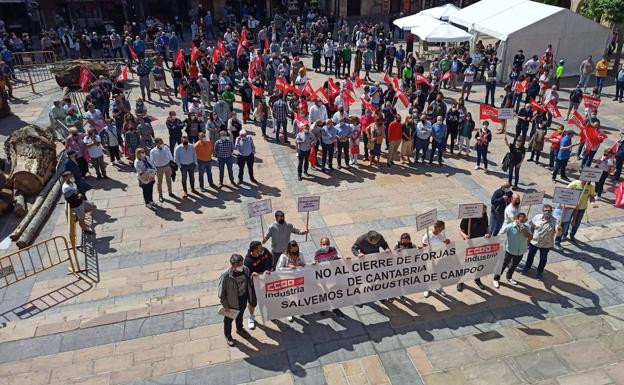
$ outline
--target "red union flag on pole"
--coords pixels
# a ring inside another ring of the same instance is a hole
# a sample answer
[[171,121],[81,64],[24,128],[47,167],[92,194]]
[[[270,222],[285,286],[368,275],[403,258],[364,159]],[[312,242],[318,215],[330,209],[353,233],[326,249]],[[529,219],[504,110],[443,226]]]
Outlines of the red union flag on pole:
[[347,78],[345,81],[345,88],[350,91],[353,92],[355,92],[355,89],[353,83],[350,78]]
[[422,75],[417,73],[416,74],[416,84],[425,84],[429,86],[430,86],[430,83],[428,79]]
[[286,92],[287,85],[284,79],[285,78],[279,77],[281,76],[276,76],[275,84],[274,88],[283,92]]
[[258,87],[250,83],[250,87],[251,87],[253,93],[258,96],[263,96],[264,90],[260,87]]
[[546,112],[547,110],[548,109],[544,106],[538,103],[532,98],[531,97],[530,102],[533,111],[539,111]]
[[392,79],[390,77],[388,72],[386,72],[384,76],[383,81],[388,84],[392,84]]
[[489,105],[485,104],[480,104],[480,120],[490,120],[497,123],[501,123],[501,121],[498,117],[498,109]]
[[180,68],[184,68],[184,56],[182,52],[181,48],[178,48],[176,52],[175,60],[174,63],[176,67]]
[[362,105],[367,109],[371,110],[372,112],[376,112],[377,110],[372,104],[364,99],[362,94],[362,96],[360,97]]
[[393,85],[396,90],[398,90],[400,89],[400,85],[398,76],[396,75],[395,74],[392,80],[393,80]]
[[339,89],[338,85],[334,82],[332,78],[329,78],[328,81],[329,89],[332,94],[338,92],[339,90]]
[[324,104],[329,104],[329,101],[327,96],[323,87],[318,87],[320,88],[316,90],[316,95],[319,100]]
[[618,185],[614,187],[615,201],[614,200],[615,207],[620,207],[624,206],[624,181],[623,181],[618,184]]
[[593,97],[589,95],[583,95],[582,99],[584,104],[585,108],[590,109],[597,110],[599,107],[601,103],[601,99],[598,97]]
[[516,81],[515,86],[515,91],[519,93],[522,93],[527,92],[529,84],[529,83],[528,79],[525,79],[521,81]]
[[128,46],[128,50],[130,55],[132,59],[132,60],[137,61],[139,60],[138,56],[132,47],[133,46]]
[[195,46],[193,46],[191,50],[191,61],[196,62],[203,54],[201,50]]
[[553,100],[555,99],[551,99],[545,106],[547,110],[551,113],[554,118],[558,118],[562,116],[561,115],[560,111],[556,105],[556,102]]
[[81,87],[83,91],[87,91],[89,86],[92,82],[93,76],[91,72],[88,67],[84,66],[82,66],[80,72],[79,82]]
[[354,82],[356,88],[361,88],[363,85],[363,83],[360,77],[355,75]]
[[213,64],[215,64],[219,61],[220,53],[220,52],[215,46],[212,51],[212,58]]
[[129,66],[125,65],[119,75],[117,76],[116,81],[118,82],[127,81],[128,79],[128,67]]
[[308,99],[313,100],[316,98],[315,92],[311,85],[310,81],[307,81],[305,85],[303,91],[303,93]]
[[409,103],[409,99],[408,98],[405,94],[404,92],[397,88],[396,93],[397,98],[401,101],[404,106],[404,107],[408,107]]
[[299,131],[303,131],[305,125],[309,124],[308,120],[304,117],[299,114],[300,113],[294,112],[294,118],[295,116],[294,123],[297,127],[298,127]]
[[265,51],[269,50],[269,42],[267,37],[265,35],[264,44],[264,49]]
[[447,80],[451,78],[451,71],[448,71],[444,72],[440,79],[443,80],[441,81]]
[[217,45],[216,47],[219,52],[222,56],[226,53],[226,50],[223,42],[222,41],[221,37],[219,37],[217,41]]
[[578,127],[579,129],[583,130],[585,123],[583,116],[577,111],[576,110],[568,120],[568,124],[574,125]]
[[600,144],[601,142],[599,134],[596,129],[596,128],[590,125],[586,125],[581,131],[581,136],[585,137],[585,142],[584,149],[586,153],[590,153],[594,147]]

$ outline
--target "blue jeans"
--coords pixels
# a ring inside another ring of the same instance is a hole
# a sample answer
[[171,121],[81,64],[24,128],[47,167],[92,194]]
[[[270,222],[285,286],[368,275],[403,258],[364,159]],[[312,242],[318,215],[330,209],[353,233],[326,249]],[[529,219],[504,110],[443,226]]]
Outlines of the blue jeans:
[[493,107],[495,103],[495,95],[496,83],[486,83],[486,87],[485,104],[489,104],[488,103],[489,100],[491,104]]
[[580,75],[579,84],[583,87],[583,91],[585,92],[588,84],[591,77],[591,74],[582,74]]
[[233,185],[235,184],[233,174],[233,156],[229,156],[231,157],[223,158],[218,158],[218,162],[219,174],[220,184],[223,185],[224,173],[224,169],[227,165],[227,170],[230,181]]
[[183,96],[182,98],[181,96],[182,102],[182,108],[184,113],[188,113],[188,96]]
[[569,221],[562,222],[562,234],[555,238],[555,242],[557,243],[561,242],[562,239],[566,237],[569,230],[570,237],[573,238],[578,230],[582,221],[583,217],[585,213],[585,209],[578,209],[575,216],[574,213]]
[[514,181],[513,185],[516,187],[518,186],[519,178],[519,176],[520,164],[514,165],[516,164],[510,164],[508,174],[508,180],[511,185],[512,183],[512,178]]
[[488,162],[487,158],[488,148],[487,146],[475,146],[477,153],[477,166],[480,166],[481,160],[483,161],[484,167],[487,171],[488,166]]
[[279,138],[280,130],[283,129],[284,142],[286,143],[288,142],[287,129],[287,121],[286,119],[282,120],[278,119],[275,119],[275,125],[276,123],[275,132],[275,138],[276,142],[279,142]]
[[566,177],[566,169],[569,159],[557,159],[555,165],[552,175],[552,179],[555,179],[558,173],[560,172],[561,176],[561,178],[565,179]]
[[596,77],[596,86],[598,89],[598,93],[601,94],[604,85],[605,79],[605,77]]
[[204,161],[198,160],[198,162],[199,184],[200,188],[204,188],[204,173],[208,174],[207,175],[209,185],[213,185],[213,179],[211,170],[212,164],[212,160],[208,161]]
[[504,222],[504,214],[497,214],[491,211],[490,213],[489,224],[490,230],[493,236],[497,236],[500,231]]
[[438,161],[441,165],[443,159],[442,159],[444,151],[445,151],[446,147],[446,143],[441,141],[433,141],[429,159],[429,161],[430,165],[433,161],[434,155],[437,149],[437,155]]
[[581,163],[581,168],[586,167],[591,167],[591,163],[592,163],[597,151],[598,150],[593,150],[588,154],[586,153]]

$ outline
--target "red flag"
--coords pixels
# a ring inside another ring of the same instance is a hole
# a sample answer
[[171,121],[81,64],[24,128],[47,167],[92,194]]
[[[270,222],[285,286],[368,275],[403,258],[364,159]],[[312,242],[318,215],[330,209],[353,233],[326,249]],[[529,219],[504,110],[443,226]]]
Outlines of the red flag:
[[243,52],[243,41],[242,38],[239,42],[236,53],[237,57],[239,57]]
[[303,91],[303,93],[307,98],[312,99],[315,92],[312,87],[310,81],[307,81],[305,85]]
[[128,69],[127,65],[125,65],[119,75],[117,76],[116,81],[118,82],[127,81],[128,79]]
[[184,56],[182,52],[181,48],[178,48],[176,54],[174,62],[175,66],[179,68],[184,68]]
[[248,73],[251,79],[253,76],[253,75],[257,68],[262,66],[262,59],[260,55],[257,55],[254,59],[254,60],[250,62],[249,66]]
[[303,131],[304,126],[309,123],[307,119],[296,112],[293,112],[295,118],[294,120],[294,124],[298,127],[299,131]]
[[523,81],[516,81],[515,87],[515,91],[519,93],[522,93],[527,92],[529,84],[529,83],[528,79],[524,79]]
[[360,97],[362,105],[367,109],[368,109],[375,113],[377,110],[371,103],[367,101],[362,97]]
[[203,55],[203,52],[198,48],[194,46],[193,46],[191,50],[191,61],[195,62],[196,61]]
[[360,76],[355,76],[354,81],[356,89],[357,88],[361,88],[363,86],[363,82],[362,82],[361,78],[358,77]]
[[269,42],[267,37],[265,35],[264,44],[264,48],[265,52],[267,50],[269,50]]
[[501,123],[501,121],[498,117],[498,109],[489,105],[485,104],[480,104],[480,120],[491,120],[492,122]]
[[217,45],[216,47],[219,52],[221,55],[221,56],[225,55],[226,52],[225,47],[223,43],[221,38],[219,37],[217,41]]
[[582,99],[584,104],[585,108],[590,109],[597,110],[599,107],[601,103],[601,99],[598,97],[594,97],[587,95],[583,95]]
[[241,40],[247,40],[247,30],[245,29],[244,28],[241,32]]
[[314,145],[312,145],[311,150],[309,155],[309,159],[308,159],[311,166],[316,167],[317,163],[316,154],[316,144]]
[[329,89],[332,94],[338,92],[339,90],[339,88],[337,84],[335,83],[334,82],[332,78],[329,78],[328,81]]
[[547,110],[547,108],[542,105],[538,103],[532,98],[531,97],[530,101],[532,108],[532,110],[537,112],[538,111],[546,112]]
[[128,46],[128,48],[130,55],[132,59],[132,60],[137,61],[139,60],[138,56],[134,50],[131,46]]
[[320,101],[324,104],[329,104],[329,101],[326,93],[324,89],[325,88],[319,87],[316,92],[316,95]]
[[624,206],[624,181],[622,181],[614,188],[615,198],[615,202],[614,200],[615,207],[620,207]]
[[296,94],[298,96],[299,96],[303,93],[297,88],[290,84],[286,84],[285,88],[285,92],[292,92]]
[[355,102],[355,100],[351,94],[345,90],[343,89],[341,93],[342,96],[346,103],[349,105]]
[[79,81],[81,87],[83,91],[87,91],[93,79],[93,76],[90,70],[86,66],[82,66],[80,70],[80,74]]
[[392,80],[389,75],[387,71],[384,76],[383,81],[388,84],[392,84]]
[[431,85],[428,79],[420,74],[416,73],[416,84],[426,84],[430,86]]
[[597,131],[594,127],[590,125],[586,125],[581,131],[581,135],[585,136],[585,142],[584,149],[586,153],[589,153],[595,146],[599,145],[601,141],[599,135]]
[[264,90],[260,87],[258,87],[250,83],[250,86],[252,90],[252,92],[258,96],[263,96]]
[[355,89],[353,83],[350,78],[347,78],[345,81],[345,86],[343,87],[351,92],[355,93]]
[[578,128],[582,130],[585,126],[585,122],[583,116],[577,111],[576,110],[568,120],[568,124],[574,125],[578,127]]
[[446,73],[445,71],[441,77],[441,81],[447,80],[451,78],[451,71],[446,71]]
[[405,108],[409,106],[409,100],[407,96],[406,96],[404,92],[397,88],[396,93],[397,98],[401,101]]
[[394,75],[393,80],[392,78],[393,82],[394,88],[398,90],[400,89],[400,85],[398,76],[396,75]]
[[611,147],[612,153],[611,158],[615,159],[615,155],[617,151],[618,144],[617,142]]
[[558,118],[561,117],[561,114],[558,108],[554,99],[551,99],[545,106],[547,110],[551,113],[554,118]]
[[276,79],[274,88],[283,92],[287,92],[287,85],[285,79],[279,76],[275,76]]

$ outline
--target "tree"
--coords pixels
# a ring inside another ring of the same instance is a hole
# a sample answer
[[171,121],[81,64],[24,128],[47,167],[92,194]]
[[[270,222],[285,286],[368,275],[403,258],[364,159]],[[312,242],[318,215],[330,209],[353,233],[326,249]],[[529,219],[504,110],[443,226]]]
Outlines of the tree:
[[586,0],[583,5],[582,14],[600,21],[605,21],[613,24],[614,31],[617,31],[619,37],[614,60],[614,69],[619,68],[624,41],[624,0]]

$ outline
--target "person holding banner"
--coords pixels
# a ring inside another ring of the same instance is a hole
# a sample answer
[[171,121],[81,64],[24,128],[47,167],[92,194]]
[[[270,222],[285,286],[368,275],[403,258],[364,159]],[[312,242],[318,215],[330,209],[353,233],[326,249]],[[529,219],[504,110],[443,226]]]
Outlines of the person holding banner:
[[518,213],[514,221],[503,226],[500,232],[507,235],[505,246],[505,256],[502,268],[500,273],[494,275],[493,286],[498,289],[500,286],[499,282],[500,276],[507,267],[508,269],[506,275],[507,282],[515,286],[519,283],[512,278],[514,272],[527,249],[528,242],[532,241],[532,235],[531,228],[526,224],[527,218],[526,213]]
[[272,242],[271,245],[271,253],[273,257],[272,265],[274,271],[277,264],[277,259],[285,252],[290,240],[291,234],[305,235],[308,234],[308,230],[301,230],[286,222],[284,212],[279,210],[275,212],[275,217],[276,221],[268,228],[261,243],[265,244],[268,240],[270,238]]
[[[303,256],[299,250],[299,246],[297,242],[293,240],[288,243],[286,250],[283,254],[281,254],[277,263],[275,270],[279,271],[292,270],[306,266],[305,261]],[[294,322],[294,317],[289,315],[287,318],[288,322]]]
[[[252,278],[259,275],[264,274],[269,275],[273,267],[273,257],[267,249],[263,247],[261,242],[257,241],[252,241],[249,246],[248,252],[244,259],[244,264],[249,270]],[[248,308],[249,312],[248,327],[250,330],[254,330],[256,326],[254,312],[256,306],[249,303]],[[255,292],[255,288],[252,280],[252,287],[253,297],[256,297]]]
[[353,255],[358,257],[362,257],[368,254],[378,253],[380,251],[380,247],[384,251],[389,252],[391,251],[386,241],[383,236],[379,233],[372,230],[358,237],[354,243],[351,248]]
[[[237,332],[240,336],[246,339],[251,337],[249,333],[243,328],[243,317],[244,311],[248,303],[255,307],[257,303],[250,271],[244,264],[244,260],[242,256],[238,254],[233,254],[230,258],[230,267],[223,272],[220,278],[218,292],[220,302],[223,307],[224,319],[224,333],[226,340],[228,346],[234,346],[234,340],[232,337],[232,323],[235,321]],[[234,319],[230,317],[232,314],[232,310],[237,311]]]
[[540,254],[540,261],[537,268],[537,279],[541,279],[547,262],[547,257],[549,252],[554,246],[554,241],[557,230],[557,220],[552,216],[553,209],[551,205],[543,204],[542,214],[535,215],[531,220],[529,225],[533,236],[528,245],[529,250],[524,268],[521,274],[528,275],[533,263],[534,258],[538,250]]
[[[460,223],[460,235],[465,240],[484,237],[488,238],[491,236],[491,232],[488,226],[487,205],[483,205],[483,212],[481,218],[463,218]],[[480,278],[473,280],[480,290],[486,290],[486,286],[482,283]],[[457,291],[460,292],[464,290],[464,283],[458,283],[456,287]]]
[[[445,231],[445,221],[438,220],[433,226],[433,230],[429,230],[425,235],[424,233],[422,240],[422,244],[419,248],[429,247],[431,251],[431,249],[437,249],[446,247],[451,242],[446,236]],[[446,296],[446,292],[441,287],[436,289],[436,292],[442,296]],[[430,294],[429,289],[423,293],[424,298],[428,298]]]

